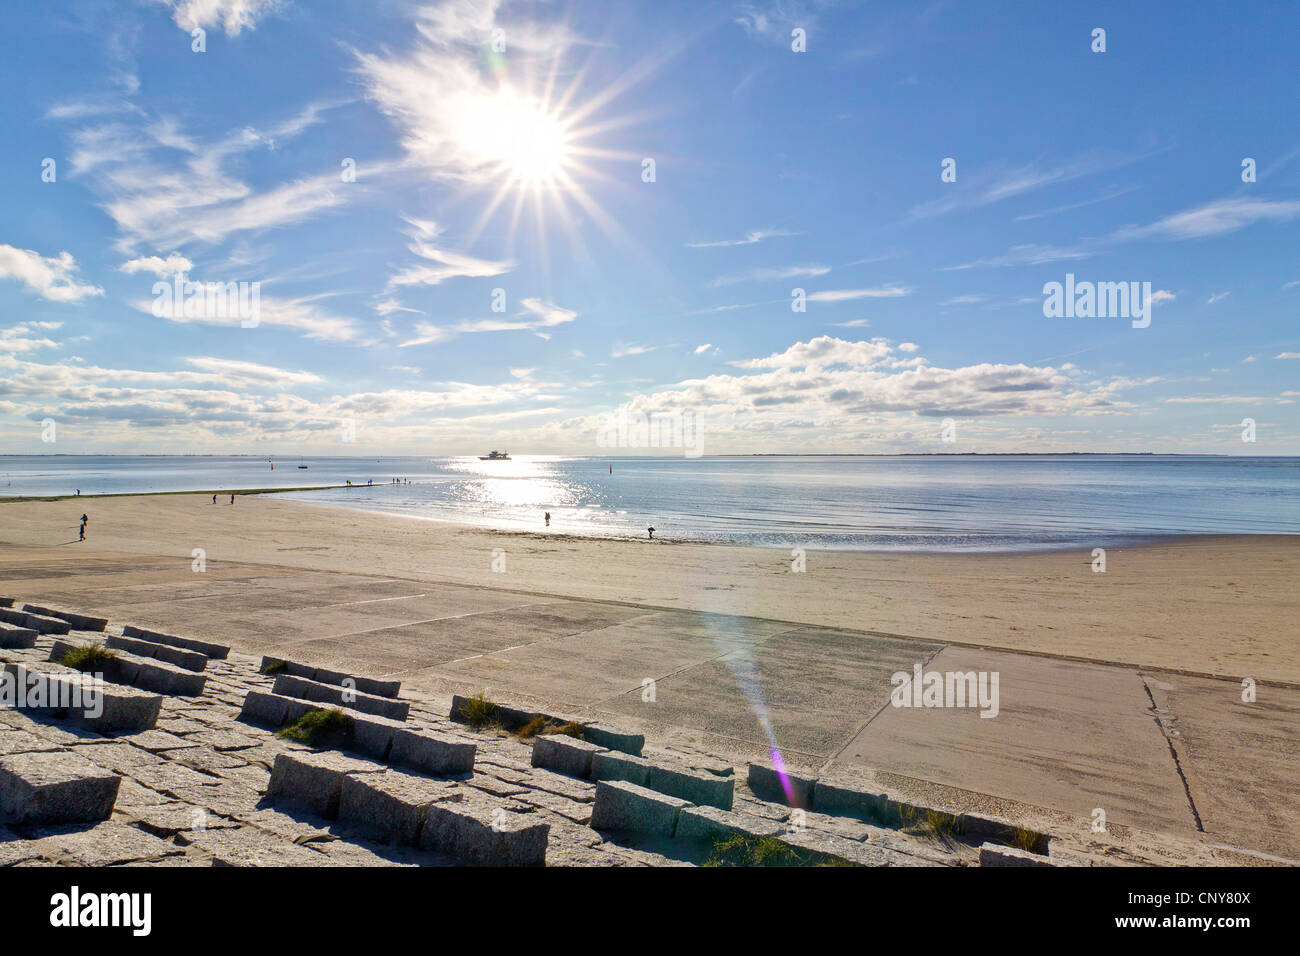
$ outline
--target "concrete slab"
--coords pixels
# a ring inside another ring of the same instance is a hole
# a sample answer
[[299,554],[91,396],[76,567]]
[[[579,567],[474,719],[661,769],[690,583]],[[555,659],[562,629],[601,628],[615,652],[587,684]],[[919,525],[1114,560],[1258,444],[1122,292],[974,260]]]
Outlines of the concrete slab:
[[1300,767],[1300,690],[1266,686],[1256,687],[1254,704],[1242,701],[1242,684],[1154,672],[1144,675],[1166,726],[1170,728],[1182,770],[1205,829],[1212,842],[1223,843],[1300,862],[1300,789],[1295,784],[1296,769]]
[[1130,669],[948,647],[924,668],[926,672],[999,672],[999,715],[983,719],[976,708],[885,708],[834,759],[831,770],[850,773],[856,768],[880,768],[935,782],[1057,809],[1089,821],[1094,807],[1105,809],[1109,822],[1158,829],[1195,829],[1186,794],[1163,735],[1150,712],[1150,701],[1140,678]]

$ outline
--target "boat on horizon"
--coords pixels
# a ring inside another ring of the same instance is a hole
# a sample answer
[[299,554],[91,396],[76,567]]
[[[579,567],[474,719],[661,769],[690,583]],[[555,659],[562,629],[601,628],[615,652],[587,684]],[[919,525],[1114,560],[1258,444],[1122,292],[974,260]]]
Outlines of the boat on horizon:
[[511,460],[507,452],[499,452],[493,449],[488,456],[479,456],[479,460],[488,461]]

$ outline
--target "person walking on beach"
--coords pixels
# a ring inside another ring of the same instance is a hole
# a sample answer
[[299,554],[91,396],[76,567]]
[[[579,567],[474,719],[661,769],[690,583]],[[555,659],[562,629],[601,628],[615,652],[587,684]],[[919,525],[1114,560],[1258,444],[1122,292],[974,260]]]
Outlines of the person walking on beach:
[[235,495],[232,493],[230,496],[230,505],[233,505],[235,502]]
[[79,541],[85,541],[85,533],[88,517],[84,512],[81,518],[81,522],[79,532]]
[[215,505],[217,502],[217,494],[214,493],[212,497],[212,503]]

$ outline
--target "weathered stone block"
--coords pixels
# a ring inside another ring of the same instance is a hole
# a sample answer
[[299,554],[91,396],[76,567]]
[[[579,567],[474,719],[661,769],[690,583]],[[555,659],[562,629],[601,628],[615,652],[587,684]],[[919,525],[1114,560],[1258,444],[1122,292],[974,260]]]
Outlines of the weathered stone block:
[[452,802],[429,803],[419,839],[420,848],[446,853],[469,865],[506,866],[544,866],[550,827],[533,814],[514,812],[487,798],[478,798]]
[[35,630],[43,634],[68,634],[72,626],[66,621],[24,611],[8,609],[0,609],[0,622]]
[[534,738],[531,762],[533,767],[541,767],[572,776],[586,778],[590,776],[593,755],[606,752],[606,748],[561,734],[539,735]]
[[250,691],[246,695],[238,717],[240,721],[274,727],[278,727],[284,724],[288,703],[286,699],[277,695],[258,691]]
[[1049,857],[1012,847],[989,843],[985,843],[979,848],[979,866],[1002,867],[1051,867],[1055,865]]
[[0,625],[0,647],[13,649],[28,648],[34,647],[39,633],[34,629],[9,625]]
[[641,786],[648,786],[651,763],[647,759],[627,754],[607,751],[592,755],[590,776],[591,780],[621,780]]
[[281,673],[276,676],[273,691],[278,694],[338,706],[395,720],[405,720],[409,713],[409,702],[368,695],[347,687],[342,687]]
[[584,739],[599,746],[635,756],[641,755],[645,740],[644,735],[625,732],[604,723],[597,722],[584,724]]
[[473,743],[447,740],[428,733],[402,729],[394,732],[388,760],[393,764],[408,765],[437,775],[449,775],[472,772],[477,746]]
[[691,805],[688,801],[622,781],[600,781],[597,785],[590,826],[596,830],[634,832],[674,836],[680,812]]
[[201,653],[212,659],[227,659],[229,652],[229,647],[188,638],[179,637],[141,628],[132,625],[128,625],[123,628],[122,634],[126,637],[134,637],[155,643],[167,645]]
[[402,845],[415,846],[428,809],[431,803],[460,799],[455,786],[394,771],[384,773],[347,775],[343,778],[338,809],[338,819],[349,822],[382,840]]
[[896,809],[891,808],[890,802],[885,795],[860,789],[846,782],[829,780],[824,777],[817,779],[813,792],[813,809],[817,812],[831,816],[850,817],[871,821],[892,822],[896,816]]
[[816,779],[785,772],[785,781],[791,789],[789,793],[783,785],[781,776],[774,768],[763,765],[750,763],[748,767],[748,786],[755,796],[761,799],[803,809],[810,809],[813,805]]
[[22,607],[24,611],[46,617],[64,620],[77,630],[102,632],[108,624],[107,619],[99,617],[52,609],[38,605],[26,604]]
[[110,648],[123,650],[143,658],[160,660],[194,672],[204,672],[209,657],[194,651],[187,651],[166,645],[111,634],[105,641],[105,645]]
[[11,822],[29,825],[43,825],[104,820],[110,816],[121,780],[117,774],[97,766],[80,756],[69,752],[43,752],[0,756],[0,810]]
[[652,764],[650,769],[649,788],[698,804],[705,804],[729,811],[733,805],[734,791],[734,777],[718,777],[708,774],[656,764]]
[[677,838],[711,843],[726,839],[736,834],[757,838],[778,836],[786,832],[784,823],[753,815],[729,812],[710,806],[683,808],[678,818],[675,834]]
[[331,752],[301,752],[279,753],[275,759],[266,795],[275,799],[299,804],[328,819],[337,817],[343,781],[349,774],[369,774],[382,773],[385,768],[380,764]]
[[311,674],[302,675],[318,682],[341,686],[348,686],[363,694],[393,699],[397,698],[400,688],[400,681],[389,681],[347,674],[322,668],[314,668]]

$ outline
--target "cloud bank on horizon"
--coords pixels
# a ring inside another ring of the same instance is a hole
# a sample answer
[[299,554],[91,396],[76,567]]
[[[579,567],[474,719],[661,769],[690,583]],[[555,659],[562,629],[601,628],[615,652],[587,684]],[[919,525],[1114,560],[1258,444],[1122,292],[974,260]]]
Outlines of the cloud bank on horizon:
[[[138,0],[116,6],[73,0],[57,12],[33,2],[9,12],[0,71],[15,91],[0,149],[0,452],[443,454],[507,446],[520,453],[605,454],[596,436],[610,413],[695,417],[708,453],[793,452],[1096,451],[1299,455],[1300,147],[1291,84],[1300,7],[1271,1],[1222,17],[1169,2],[1081,11],[1050,4],[991,10],[941,1],[881,9],[832,0],[699,4],[683,0],[547,3],[458,0],[369,5],[293,0]],[[1096,289],[1096,301],[1055,318],[1043,308],[1046,286]],[[1146,286],[1146,326],[1114,311],[1119,292]],[[58,422],[58,448],[41,442],[44,420]],[[1254,421],[1254,444],[1241,442],[1243,419]],[[941,440],[954,421],[960,442]]]

